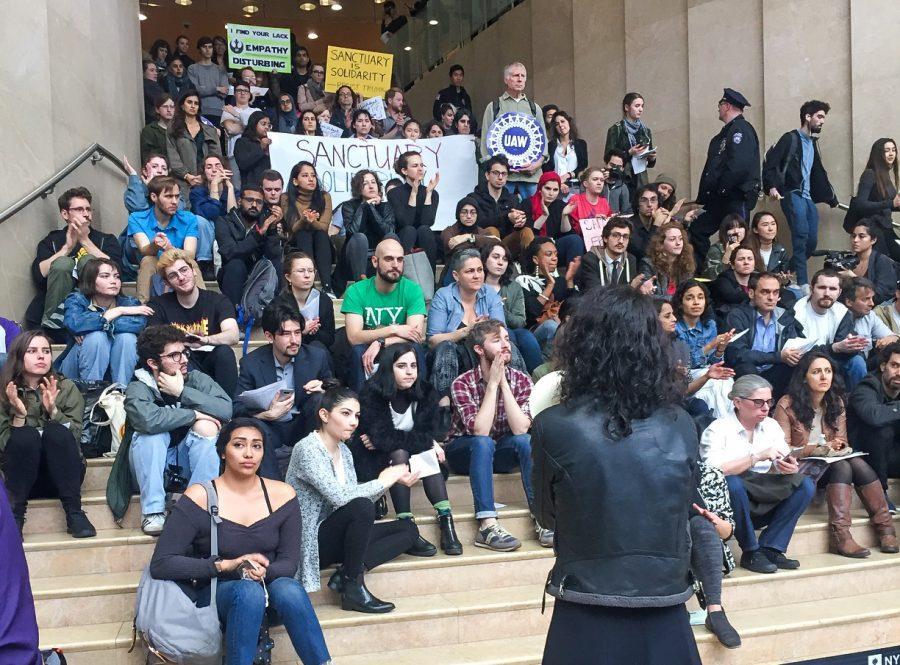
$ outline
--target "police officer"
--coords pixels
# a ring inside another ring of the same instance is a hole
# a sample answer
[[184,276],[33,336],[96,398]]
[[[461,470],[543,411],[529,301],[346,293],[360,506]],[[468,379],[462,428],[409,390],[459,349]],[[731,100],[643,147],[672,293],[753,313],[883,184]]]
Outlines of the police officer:
[[435,120],[440,120],[440,109],[442,105],[448,103],[454,106],[455,109],[465,108],[471,111],[473,110],[472,102],[467,90],[463,87],[464,75],[464,69],[460,64],[455,64],[450,67],[449,74],[451,85],[439,91],[435,99],[433,106],[433,115]]
[[719,120],[725,123],[724,127],[710,142],[706,162],[701,177],[697,199],[704,207],[704,212],[693,221],[689,228],[691,241],[697,255],[698,265],[702,265],[710,245],[709,238],[717,232],[722,218],[727,214],[736,213],[746,220],[756,204],[761,185],[760,168],[760,151],[758,138],[753,126],[743,117],[743,110],[750,105],[742,94],[730,88],[726,88],[718,105]]

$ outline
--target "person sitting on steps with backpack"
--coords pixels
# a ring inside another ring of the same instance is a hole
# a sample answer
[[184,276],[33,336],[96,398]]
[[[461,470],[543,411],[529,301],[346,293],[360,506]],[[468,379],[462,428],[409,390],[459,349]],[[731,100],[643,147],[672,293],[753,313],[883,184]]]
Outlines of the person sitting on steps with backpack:
[[187,254],[181,250],[172,249],[165,251],[158,261],[158,272],[172,291],[153,298],[149,304],[153,311],[147,326],[170,324],[182,330],[186,335],[186,344],[191,350],[191,368],[203,371],[219,384],[229,396],[234,394],[237,383],[237,364],[231,346],[239,341],[239,332],[234,305],[222,294],[198,288]]

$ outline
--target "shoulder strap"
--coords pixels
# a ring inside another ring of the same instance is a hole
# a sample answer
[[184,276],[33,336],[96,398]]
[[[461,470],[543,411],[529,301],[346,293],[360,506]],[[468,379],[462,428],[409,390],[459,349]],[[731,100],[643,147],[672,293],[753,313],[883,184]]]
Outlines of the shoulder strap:
[[500,108],[500,102],[499,98],[495,98],[493,102],[493,119],[496,119],[499,114]]
[[790,133],[790,146],[784,157],[783,162],[780,169],[782,181],[785,177],[789,162],[792,157],[797,146],[798,137],[797,130],[792,130]]
[[529,99],[528,102],[533,115],[538,118],[538,114],[536,109],[536,105],[533,101]]
[[[218,498],[214,484],[210,481],[201,483],[207,494],[207,510],[210,516],[210,556],[214,558],[218,557],[218,535],[217,528],[222,519],[219,517]],[[211,606],[215,607],[216,603],[217,577],[211,577]]]
[[273,513],[272,507],[264,480],[260,475],[260,481],[265,501],[270,515]]

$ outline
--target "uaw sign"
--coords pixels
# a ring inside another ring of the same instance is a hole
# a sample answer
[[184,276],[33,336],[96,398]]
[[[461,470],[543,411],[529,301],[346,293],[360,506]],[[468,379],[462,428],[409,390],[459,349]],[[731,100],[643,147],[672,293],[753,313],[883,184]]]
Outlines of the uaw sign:
[[541,159],[546,145],[546,135],[541,122],[532,115],[516,112],[510,112],[499,115],[489,126],[486,137],[487,150],[491,156],[502,154],[507,157],[511,170],[521,169]]
[[475,158],[475,144],[469,136],[453,136],[436,139],[394,140],[319,137],[270,132],[268,136],[273,140],[269,150],[271,167],[283,175],[286,190],[292,168],[300,161],[308,161],[314,165],[322,188],[330,194],[334,209],[351,197],[351,180],[356,173],[365,168],[375,172],[383,184],[397,176],[392,167],[401,153],[408,151],[419,151],[426,169],[423,186],[437,173],[441,174],[436,190],[440,198],[433,230],[440,230],[454,223],[456,203],[472,191],[477,183],[477,166]]

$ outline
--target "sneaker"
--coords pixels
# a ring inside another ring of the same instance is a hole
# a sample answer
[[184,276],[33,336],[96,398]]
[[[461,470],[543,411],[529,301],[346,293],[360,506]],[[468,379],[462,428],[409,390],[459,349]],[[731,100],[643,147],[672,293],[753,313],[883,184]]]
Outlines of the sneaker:
[[540,546],[547,548],[553,547],[554,541],[554,531],[550,529],[544,528],[534,519],[535,531],[537,534]]
[[775,573],[778,568],[775,563],[769,560],[762,550],[758,549],[750,552],[745,552],[741,554],[740,565],[741,567],[756,573]]
[[896,516],[897,512],[896,506],[892,502],[888,496],[887,492],[885,492],[885,497],[887,504],[889,513]]
[[770,561],[780,569],[792,570],[800,568],[800,562],[797,560],[787,558],[783,552],[766,547],[761,548],[761,550]]
[[155,513],[143,516],[141,529],[146,535],[157,536],[162,532],[165,521],[165,513]]
[[68,512],[66,515],[67,532],[75,538],[86,538],[96,536],[96,530],[82,510]]
[[516,550],[521,546],[521,542],[500,525],[496,523],[482,530],[477,530],[474,542],[475,546],[493,550],[506,552]]
[[723,610],[712,612],[709,613],[705,622],[705,627],[716,636],[719,642],[728,649],[734,649],[741,646],[741,638],[737,632],[729,622]]

